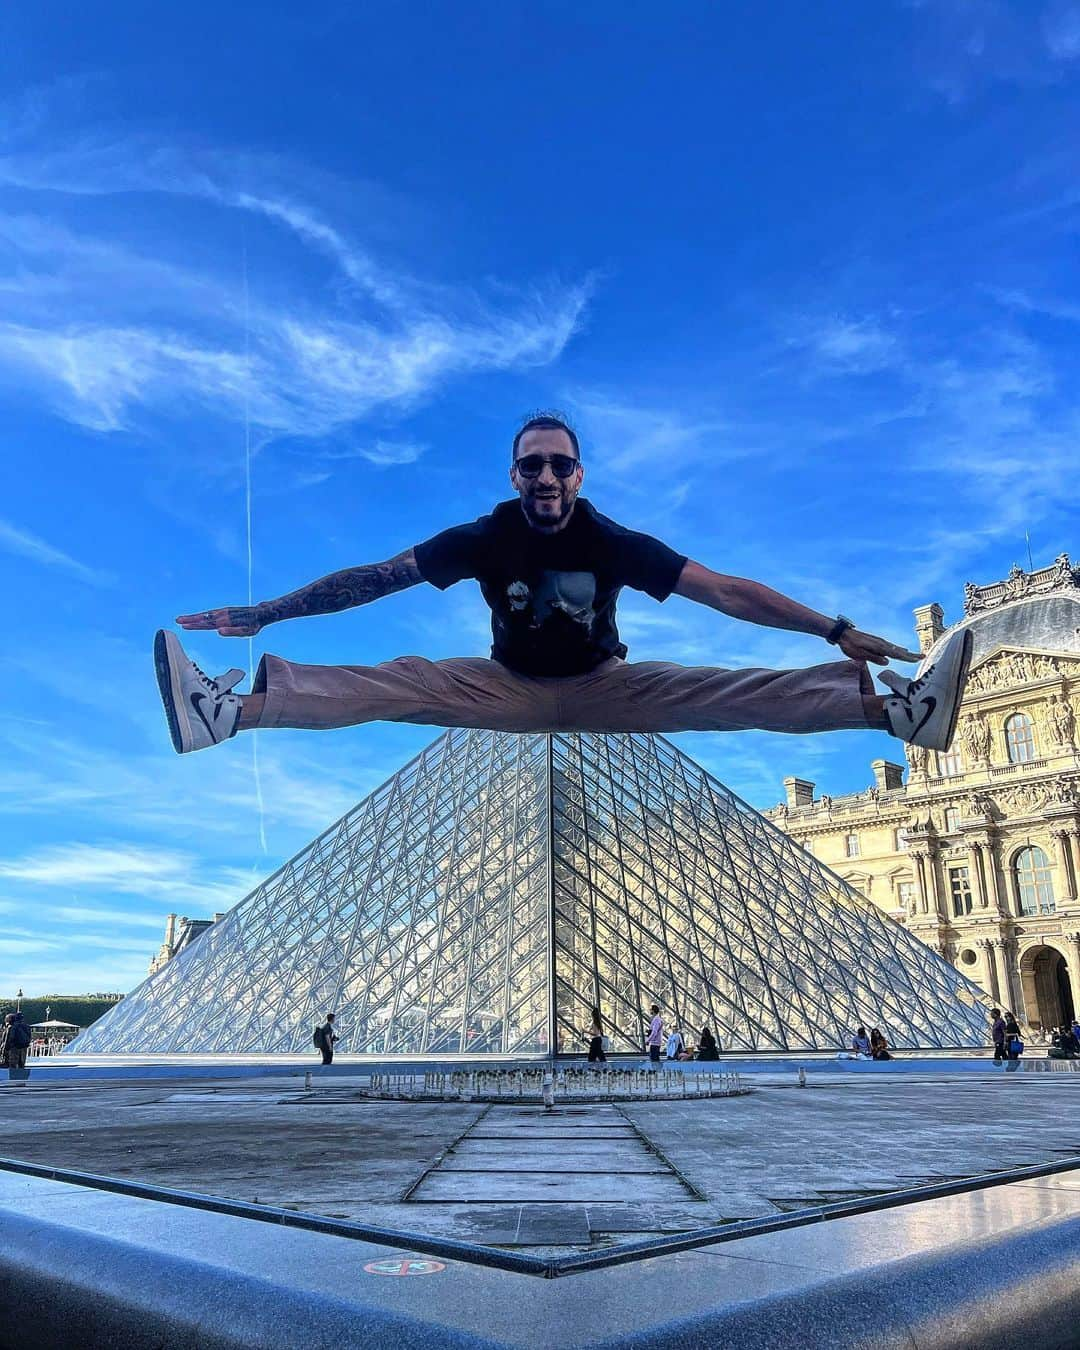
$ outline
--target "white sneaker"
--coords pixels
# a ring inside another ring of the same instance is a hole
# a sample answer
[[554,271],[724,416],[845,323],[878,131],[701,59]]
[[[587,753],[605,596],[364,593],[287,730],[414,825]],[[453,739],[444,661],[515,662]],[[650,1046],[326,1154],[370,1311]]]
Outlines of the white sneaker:
[[946,644],[937,660],[917,679],[909,680],[887,669],[876,677],[894,692],[894,696],[885,698],[885,709],[892,734],[906,742],[943,752],[948,749],[953,737],[971,658],[973,642],[970,631],[964,630],[954,635]]
[[185,753],[214,745],[236,734],[241,710],[241,698],[230,692],[246,673],[235,667],[215,679],[206,676],[195,663],[188,658],[175,634],[160,629],[155,637],[154,652],[156,674],[174,748],[177,753]]

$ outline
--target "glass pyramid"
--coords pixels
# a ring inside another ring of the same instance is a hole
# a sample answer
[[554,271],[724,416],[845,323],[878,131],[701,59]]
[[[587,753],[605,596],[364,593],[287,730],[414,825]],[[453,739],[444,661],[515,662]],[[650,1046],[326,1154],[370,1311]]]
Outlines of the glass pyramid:
[[879,1025],[898,1047],[963,1047],[984,1042],[987,1002],[981,991],[668,742],[658,735],[512,734],[451,729],[322,835],[72,1043],[74,1053],[294,1053],[311,1050],[312,1028],[333,1010],[345,1053],[449,1055],[581,1053],[593,1004],[600,1004],[614,1051],[640,1052],[651,1002],[695,1035],[705,1025],[718,1033],[725,1051],[839,1050],[857,1025]]

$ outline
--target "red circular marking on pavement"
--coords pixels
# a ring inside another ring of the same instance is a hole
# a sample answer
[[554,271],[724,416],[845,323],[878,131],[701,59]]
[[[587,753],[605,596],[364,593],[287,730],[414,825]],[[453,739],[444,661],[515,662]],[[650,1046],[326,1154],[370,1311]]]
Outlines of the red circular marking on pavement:
[[420,1258],[384,1258],[367,1263],[363,1268],[366,1273],[391,1276],[428,1275],[443,1272],[446,1267],[444,1263],[435,1260]]

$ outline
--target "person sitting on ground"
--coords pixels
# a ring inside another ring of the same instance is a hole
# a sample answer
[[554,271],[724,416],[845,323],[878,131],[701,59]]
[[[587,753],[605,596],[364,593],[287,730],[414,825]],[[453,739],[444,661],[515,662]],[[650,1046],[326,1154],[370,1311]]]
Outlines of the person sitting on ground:
[[704,1061],[719,1060],[720,1046],[709,1027],[703,1027],[700,1033],[696,1059]]
[[872,1058],[876,1061],[892,1060],[892,1056],[889,1051],[886,1037],[878,1027],[873,1027],[870,1033],[870,1042]]
[[872,1047],[868,1036],[865,1027],[859,1026],[855,1034],[852,1039],[852,1051],[858,1055],[870,1058],[872,1054]]
[[684,1035],[676,1022],[667,1040],[665,1054],[666,1060],[678,1060],[684,1056],[686,1047]]
[[1064,1026],[1053,1031],[1051,1046],[1048,1050],[1048,1057],[1056,1059],[1069,1059],[1076,1058],[1080,1048],[1080,1044],[1069,1028]]

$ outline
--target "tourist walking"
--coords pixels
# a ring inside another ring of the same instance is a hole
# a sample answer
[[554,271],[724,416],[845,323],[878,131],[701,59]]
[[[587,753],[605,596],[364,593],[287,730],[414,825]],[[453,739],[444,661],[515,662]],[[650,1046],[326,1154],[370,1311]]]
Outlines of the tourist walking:
[[700,1031],[697,1053],[697,1059],[714,1061],[719,1059],[719,1045],[710,1028],[704,1027]]
[[661,1048],[663,1041],[663,1021],[658,1004],[652,1004],[650,1010],[651,1018],[646,1044],[651,1065],[660,1063]]
[[9,1079],[21,1075],[21,1071],[25,1069],[27,1054],[33,1036],[20,1010],[5,1016],[5,1024],[0,1036],[0,1062],[9,1070]]
[[334,1044],[339,1038],[334,1030],[335,1014],[328,1013],[324,1024],[316,1029],[314,1040],[315,1046],[321,1051],[323,1065],[328,1065],[332,1063],[334,1051]]
[[994,1052],[994,1064],[1000,1064],[1006,1057],[1006,1022],[1000,1010],[996,1007],[991,1010],[992,1025],[991,1030]]
[[1006,1043],[1007,1058],[1014,1061],[1018,1060],[1024,1048],[1020,1027],[1012,1011],[1006,1011],[1004,1015],[1005,1021]]
[[591,1023],[588,1034],[589,1040],[588,1063],[606,1063],[606,1057],[603,1044],[604,1036],[601,1015],[599,1007],[592,1007]]

